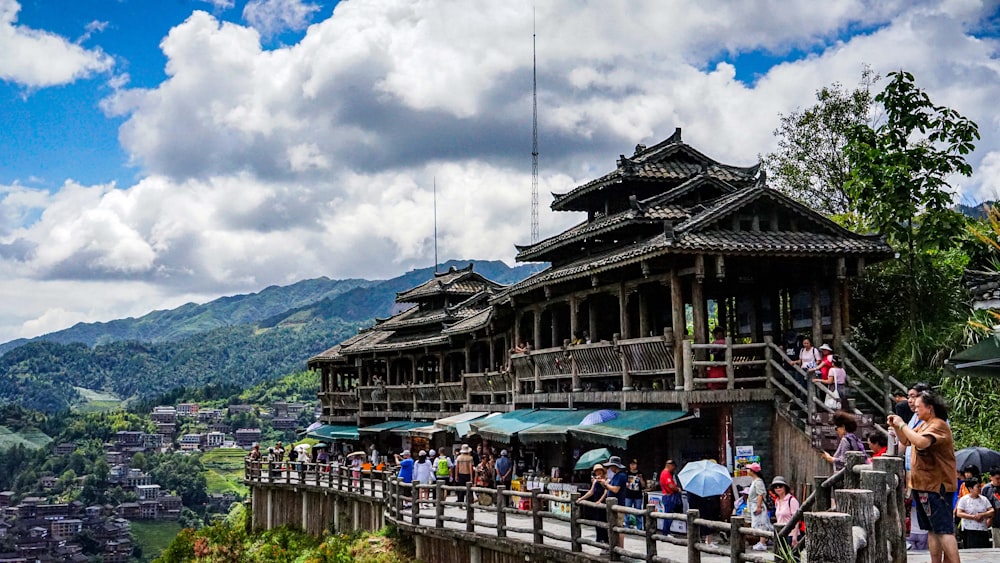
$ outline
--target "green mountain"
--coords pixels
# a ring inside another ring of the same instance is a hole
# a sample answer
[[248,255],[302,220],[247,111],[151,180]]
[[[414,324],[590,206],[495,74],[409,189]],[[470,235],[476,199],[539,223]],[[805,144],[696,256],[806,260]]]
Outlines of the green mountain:
[[[77,325],[69,329],[17,344],[10,342],[0,360],[0,403],[14,403],[38,410],[52,412],[65,409],[82,400],[77,388],[108,392],[124,398],[147,399],[183,385],[188,388],[214,384],[246,387],[303,369],[307,359],[355,333],[377,316],[385,316],[393,312],[395,295],[428,279],[434,271],[426,267],[386,281],[316,279],[282,287],[270,287],[260,293],[219,299],[203,305],[188,305],[169,311],[158,311],[136,319]],[[513,283],[540,269],[535,265],[512,268],[501,262],[475,262],[476,270],[501,283]],[[466,266],[468,261],[444,263],[443,268]]]
[[288,286],[271,286],[257,293],[223,297],[204,304],[189,303],[175,309],[154,311],[138,318],[117,319],[109,322],[79,323],[69,328],[30,339],[20,339],[0,344],[0,354],[29,342],[43,341],[67,344],[82,343],[91,346],[125,340],[152,342],[178,340],[222,327],[240,324],[254,323],[286,311],[336,296],[346,291],[366,288],[381,282],[359,279],[331,280],[326,277],[302,281]]

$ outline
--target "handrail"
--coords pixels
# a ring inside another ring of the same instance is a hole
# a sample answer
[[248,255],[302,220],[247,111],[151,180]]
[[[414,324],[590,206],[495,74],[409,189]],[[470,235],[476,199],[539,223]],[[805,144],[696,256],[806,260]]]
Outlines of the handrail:
[[[580,500],[580,492],[573,492],[566,496],[539,491],[516,491],[471,485],[415,484],[402,482],[392,469],[364,471],[345,465],[246,459],[245,478],[250,484],[269,485],[313,486],[343,494],[367,497],[385,505],[385,519],[398,525],[411,528],[444,527],[445,522],[463,525],[466,532],[483,533],[480,528],[508,541],[577,553],[585,546],[598,547],[610,561],[624,557],[653,563],[671,560],[659,555],[658,543],[687,547],[688,561],[700,561],[702,554],[728,556],[732,562],[757,560],[755,555],[744,553],[744,536],[781,540],[805,518],[821,514],[809,509],[826,510],[834,489],[843,488],[890,491],[890,501],[875,499],[888,524],[875,520],[875,527],[867,531],[879,537],[898,524],[898,511],[886,502],[896,502],[894,494],[901,493],[903,481],[884,471],[902,464],[898,458],[888,459],[873,472],[863,464],[864,454],[851,452],[845,468],[830,477],[816,477],[813,493],[802,503],[790,522],[781,528],[766,532],[751,528],[744,517],[732,517],[728,523],[703,519],[696,509],[683,514],[660,512],[654,504],[639,508],[619,506],[613,497],[601,503]],[[702,543],[699,528],[731,534],[729,546],[712,546]],[[689,525],[686,537],[674,537],[660,533],[658,523],[682,521]],[[610,542],[604,544],[582,537],[581,526],[607,530]],[[607,517],[596,520],[582,517],[582,507],[603,509]],[[625,548],[616,546],[625,537],[644,539],[642,543]],[[627,516],[642,519],[643,530],[623,525]],[[568,523],[568,534],[544,524],[546,520]],[[481,505],[475,496],[493,495],[493,506]],[[507,516],[530,517],[531,526],[512,521]],[[496,521],[484,521],[481,513],[493,513]],[[511,537],[507,534],[531,535],[531,540]],[[463,500],[449,500],[449,493],[454,493]],[[563,510],[551,511],[552,506],[564,506]],[[512,500],[516,506],[506,506]],[[641,552],[634,548],[643,545]]]

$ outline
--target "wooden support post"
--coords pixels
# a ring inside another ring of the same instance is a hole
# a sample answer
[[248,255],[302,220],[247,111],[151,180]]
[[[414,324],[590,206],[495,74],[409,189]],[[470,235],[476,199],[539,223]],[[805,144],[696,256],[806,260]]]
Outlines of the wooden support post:
[[887,476],[886,472],[873,470],[861,472],[860,487],[873,492],[874,505],[877,510],[877,517],[874,523],[874,535],[869,538],[867,549],[870,553],[869,559],[873,561],[889,561],[888,542],[890,535],[890,519],[888,515],[888,497]]
[[766,384],[768,388],[770,388],[775,377],[773,365],[770,363],[773,359],[773,350],[772,346],[773,342],[773,337],[770,335],[765,335],[764,340],[765,346],[764,350],[765,368],[765,374],[767,378]]
[[854,467],[858,465],[865,465],[867,460],[866,454],[862,452],[847,452],[845,455],[845,474],[843,484],[843,488],[848,489],[856,489],[860,487],[860,474],[854,471]]
[[466,506],[466,531],[474,533],[475,531],[475,505],[473,501],[472,485],[471,481],[466,484],[465,500]]
[[623,282],[619,286],[619,333],[622,339],[628,339],[631,337],[629,328],[630,322],[628,311],[628,292]]
[[578,321],[578,312],[579,302],[575,295],[571,295],[568,302],[569,308],[570,336],[571,340],[577,339],[579,330]]
[[[626,356],[618,345],[619,341],[618,335],[616,335],[614,340],[615,348],[618,354],[620,363],[620,367],[622,374],[622,391],[630,391],[634,390]],[[621,397],[622,403],[621,410],[627,410],[624,404],[625,398],[624,393]]]
[[497,489],[495,502],[497,510],[497,536],[503,538],[507,536],[506,523],[506,514],[504,511],[506,507],[506,499],[503,494],[505,489],[504,485],[499,485]]
[[445,512],[443,484],[442,479],[435,482],[435,528],[444,528],[444,512]]
[[645,546],[647,561],[653,560],[657,555],[657,542],[654,537],[657,531],[657,521],[651,514],[657,510],[656,504],[648,504],[643,515],[643,530],[645,534]]
[[831,330],[833,338],[832,346],[838,350],[842,340],[842,335],[843,331],[842,320],[841,288],[844,283],[841,279],[835,279],[830,283],[831,311]]
[[694,369],[692,363],[692,342],[688,339],[683,339],[682,344],[683,370],[684,381],[683,386],[684,391],[692,391],[695,389],[694,376]]
[[541,315],[542,311],[540,306],[533,311],[533,324],[532,345],[532,349],[536,350],[541,348]]
[[418,484],[413,484],[412,493],[411,509],[412,523],[418,526],[420,525],[420,519],[419,515],[420,509],[420,492]]
[[873,469],[887,473],[888,491],[886,511],[882,514],[887,524],[886,532],[889,545],[889,552],[890,560],[894,563],[905,563],[907,559],[905,521],[905,466],[902,458],[882,456],[873,460]]
[[677,268],[672,268],[670,274],[672,329],[674,338],[675,386],[676,390],[685,389],[685,384],[682,376],[689,361],[682,346],[685,336],[686,323],[682,289],[680,277]]
[[646,295],[646,293],[641,287],[637,289],[637,294],[639,314],[639,334],[633,336],[642,337],[652,336],[652,328],[650,325],[650,316],[648,310],[649,304],[649,300]]
[[[881,560],[875,558],[876,552],[874,544],[878,542],[875,529],[875,522],[878,515],[875,508],[873,491],[858,489],[839,489],[834,492],[837,510],[851,515],[853,526],[859,527],[864,530],[866,541],[865,547],[858,551],[856,562],[861,563],[882,563],[886,561],[884,552]],[[809,529],[810,535],[813,530]],[[811,556],[809,560],[814,560]]]
[[740,527],[749,527],[749,524],[744,516],[731,516],[730,521],[730,530],[729,535],[731,556],[731,561],[738,562],[742,561],[741,555],[745,552],[746,546],[745,538],[740,531]]
[[576,503],[582,495],[579,492],[571,493],[570,500],[570,548],[572,552],[577,553],[582,552],[582,546],[579,541],[581,534],[581,527],[579,523],[581,516],[581,507]]
[[812,342],[813,346],[817,346],[821,345],[823,336],[822,325],[821,294],[819,280],[814,278],[812,285],[811,292],[812,318]]
[[804,516],[808,533],[806,537],[806,547],[810,561],[821,561],[825,563],[855,563],[855,556],[852,538],[852,517],[847,514],[836,512],[806,512]]
[[695,276],[691,283],[692,293],[692,304],[693,332],[696,342],[700,344],[704,344],[708,342],[708,329],[706,303],[704,293],[704,258],[702,254],[695,257]]
[[700,541],[699,528],[693,521],[701,516],[698,510],[687,510],[686,516],[687,534],[687,559],[688,563],[701,563],[701,553],[697,548],[696,544]]
[[813,479],[813,491],[816,495],[814,507],[817,512],[821,512],[829,510],[831,506],[830,502],[831,498],[830,490],[821,485],[830,477],[828,476],[815,476]]
[[393,488],[395,495],[395,505],[396,519],[401,521],[402,517],[404,501],[404,490],[403,483],[399,478],[395,479]]
[[729,336],[725,336],[725,343],[726,346],[724,355],[726,364],[725,368],[727,379],[727,389],[735,389],[735,369],[733,364],[734,358],[732,344],[732,338]]
[[543,518],[542,513],[541,502],[538,497],[539,497],[540,491],[536,489],[530,491],[531,496],[530,500],[531,504],[531,513],[533,525],[533,543],[536,545],[542,545],[544,542],[544,538],[542,534]]
[[614,548],[619,546],[621,533],[614,530],[618,522],[618,514],[614,509],[617,505],[617,498],[610,496],[606,499],[606,519],[608,526],[608,550],[609,560],[614,561],[621,561],[620,555],[616,553]]

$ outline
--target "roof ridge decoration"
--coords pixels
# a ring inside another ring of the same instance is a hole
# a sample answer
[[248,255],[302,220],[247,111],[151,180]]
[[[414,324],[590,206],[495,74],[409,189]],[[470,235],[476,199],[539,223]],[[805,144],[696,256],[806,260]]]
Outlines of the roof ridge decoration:
[[763,197],[773,198],[780,205],[789,209],[832,234],[847,236],[851,238],[880,238],[879,234],[860,234],[844,227],[832,220],[799,202],[780,192],[771,188],[761,181],[716,199],[705,206],[705,209],[678,226],[677,234],[691,233],[700,231]]
[[[550,206],[553,211],[582,210],[574,207],[572,203],[589,193],[604,187],[622,183],[626,180],[651,181],[662,180],[670,178],[684,180],[707,171],[717,171],[740,182],[753,180],[760,168],[760,163],[747,167],[742,167],[724,164],[712,158],[683,142],[678,129],[671,137],[651,147],[640,144],[636,146],[636,152],[630,158],[620,154],[615,170],[564,193],[552,193],[553,201]],[[656,165],[670,161],[676,161],[674,166],[665,169]]]

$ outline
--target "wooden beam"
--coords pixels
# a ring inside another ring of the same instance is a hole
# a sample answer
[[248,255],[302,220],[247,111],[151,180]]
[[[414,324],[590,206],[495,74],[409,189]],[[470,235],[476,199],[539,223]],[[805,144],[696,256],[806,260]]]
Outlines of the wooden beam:
[[687,360],[684,356],[682,343],[685,338],[685,333],[686,323],[682,289],[680,276],[676,269],[671,269],[671,305],[672,329],[674,340],[674,358],[676,369],[676,375],[675,389],[683,389],[683,381],[682,374]]
[[814,346],[819,346],[822,342],[822,317],[820,287],[819,280],[814,278],[812,284],[811,292],[812,306],[812,342]]

